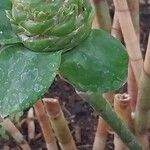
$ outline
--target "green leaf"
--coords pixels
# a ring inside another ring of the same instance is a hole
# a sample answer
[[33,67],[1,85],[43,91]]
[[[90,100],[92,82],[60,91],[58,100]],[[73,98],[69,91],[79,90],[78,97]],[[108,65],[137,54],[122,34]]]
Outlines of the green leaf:
[[8,0],[0,0],[0,45],[2,45],[16,43],[20,42],[18,38],[14,32],[12,30],[9,19],[6,16],[5,10],[7,9],[11,9],[11,2]]
[[1,19],[0,24],[0,45],[11,44],[20,42],[20,41],[16,35],[12,30],[9,20],[6,16],[6,14],[4,10],[0,10],[0,15],[1,13],[0,17],[0,21]]
[[1,84],[0,93],[0,115],[4,117],[14,112],[21,111],[31,106],[37,101],[40,96],[44,94],[53,81],[55,77],[59,67],[61,59],[61,52],[49,53],[37,53],[30,51],[27,49],[23,47],[19,46],[7,46],[9,47],[5,47],[0,50],[0,86]]
[[127,74],[127,69],[128,59],[127,54],[123,45],[122,44],[107,33],[101,30],[93,30],[89,37],[77,47],[73,50],[67,52],[63,54],[62,59],[60,70],[60,74],[72,84],[79,90],[84,91],[88,91],[99,92],[101,93],[110,91],[118,89],[121,85],[125,82]]
[[4,9],[2,10],[11,9],[11,1],[9,0],[0,0],[0,10],[1,10]]

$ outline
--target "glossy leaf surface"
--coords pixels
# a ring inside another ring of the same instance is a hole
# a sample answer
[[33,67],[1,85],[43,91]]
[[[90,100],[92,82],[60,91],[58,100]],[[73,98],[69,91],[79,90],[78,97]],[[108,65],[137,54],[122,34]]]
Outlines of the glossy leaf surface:
[[11,1],[9,0],[0,0],[0,9],[6,10],[7,9],[11,9]]
[[11,2],[8,0],[0,0],[0,45],[15,43],[18,43],[19,41],[18,37],[15,34],[12,30],[9,20],[6,16],[6,14],[5,10],[11,9]]
[[64,53],[62,59],[60,70],[61,75],[65,78],[79,90],[84,91],[88,91],[99,92],[101,93],[111,91],[117,89],[125,82],[127,74],[127,69],[128,59],[127,54],[123,45],[122,44],[107,33],[101,30],[93,30],[89,37],[77,47],[74,50]]
[[59,67],[61,58],[61,52],[51,53],[38,53],[32,52],[25,48],[21,46],[9,46],[0,49],[0,86],[1,84],[0,93],[0,115],[4,117],[8,115],[13,112],[20,111],[33,105],[40,96],[46,92],[46,91],[53,81],[55,77]]

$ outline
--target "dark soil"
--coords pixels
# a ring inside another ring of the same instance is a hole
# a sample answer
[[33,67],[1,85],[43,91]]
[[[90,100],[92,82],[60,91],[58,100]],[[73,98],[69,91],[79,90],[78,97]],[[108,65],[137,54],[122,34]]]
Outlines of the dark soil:
[[[45,97],[58,97],[62,107],[62,109],[68,122],[68,124],[70,128],[76,142],[78,149],[79,150],[91,150],[94,139],[96,128],[97,120],[97,116],[93,111],[91,107],[76,94],[73,88],[67,83],[62,80],[58,77],[57,77],[49,90],[49,92],[45,94]],[[145,5],[144,3],[142,6],[141,4],[141,14],[140,12],[141,20],[141,46],[143,50],[143,53],[145,53],[146,46],[147,44],[148,34],[150,30],[150,4]],[[46,146],[37,120],[35,120],[36,124],[36,138],[32,141],[30,143],[32,150],[42,150],[46,149]],[[17,145],[15,141],[10,137],[10,139],[8,140],[0,139],[0,150],[3,150],[5,145],[8,145],[11,149],[12,150],[16,150],[20,149]],[[109,135],[108,141],[107,144],[107,150],[113,150],[113,135]],[[24,122],[21,127],[22,128],[19,128],[23,135],[27,138],[27,127],[26,122]],[[26,118],[26,111],[25,113],[20,121]]]

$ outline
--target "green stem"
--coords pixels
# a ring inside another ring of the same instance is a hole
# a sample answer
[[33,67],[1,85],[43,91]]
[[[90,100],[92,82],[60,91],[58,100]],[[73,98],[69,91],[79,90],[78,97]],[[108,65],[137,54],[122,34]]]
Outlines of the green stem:
[[[143,70],[141,74],[141,78],[140,78],[138,94],[138,99],[136,107],[135,116],[135,126],[137,137],[145,137],[145,140],[141,141],[141,138],[140,139],[139,141],[141,142],[143,147],[144,147],[144,150],[150,149],[149,144],[148,138],[146,133],[147,133],[148,126],[148,122],[150,107],[150,99],[149,101],[150,95],[150,37],[149,35],[148,45],[147,49],[144,63]],[[146,141],[147,139],[147,143]]]
[[124,143],[128,146],[130,150],[140,150],[142,149],[140,145],[137,142],[134,136],[128,128],[126,124],[120,120],[116,113],[113,110],[110,104],[110,103],[103,99],[101,95],[96,93],[85,93],[79,92],[79,94],[82,98],[86,99],[86,100],[94,109],[98,114],[99,115],[107,122],[118,135]]
[[135,114],[135,125],[137,133],[141,134],[142,132],[142,134],[147,132],[148,117],[150,108],[150,99],[149,101],[150,95],[150,77],[143,71],[141,75],[140,83],[139,84],[138,101]]
[[111,19],[109,11],[109,8],[106,0],[93,0],[94,2],[95,9],[96,15],[99,25],[101,28],[101,29],[105,30],[109,32],[111,31]]

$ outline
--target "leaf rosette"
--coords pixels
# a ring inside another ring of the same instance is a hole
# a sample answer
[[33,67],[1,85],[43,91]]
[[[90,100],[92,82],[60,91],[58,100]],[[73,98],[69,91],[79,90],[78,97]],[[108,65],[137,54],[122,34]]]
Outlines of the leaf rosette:
[[12,11],[7,11],[7,15],[11,22],[13,29],[20,39],[23,44],[28,48],[34,51],[50,51],[67,50],[72,48],[76,46],[90,34],[93,17],[93,11],[91,6],[88,0],[12,0]]

